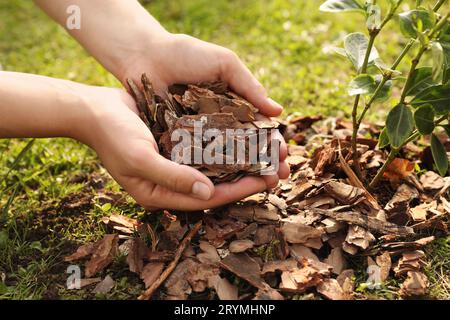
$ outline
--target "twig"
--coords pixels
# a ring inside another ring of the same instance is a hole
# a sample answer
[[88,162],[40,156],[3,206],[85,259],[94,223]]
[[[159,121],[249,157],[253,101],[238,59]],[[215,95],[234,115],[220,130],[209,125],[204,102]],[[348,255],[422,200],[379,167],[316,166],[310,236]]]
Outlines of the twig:
[[168,277],[176,267],[185,249],[192,239],[198,232],[202,225],[202,221],[198,221],[182,241],[176,251],[174,255],[174,259],[167,267],[164,271],[149,288],[144,291],[138,298],[140,300],[147,300],[151,298],[154,293],[159,287]]
[[345,172],[349,179],[352,185],[361,189],[364,190],[368,201],[375,209],[380,210],[381,210],[381,208],[377,201],[372,195],[365,187],[364,185],[358,177],[353,171],[347,163],[344,158],[341,151],[341,147],[340,140],[338,140],[339,143],[338,156],[341,167],[341,169]]
[[365,228],[372,232],[375,232],[383,234],[391,234],[403,236],[410,235],[414,234],[414,230],[410,227],[404,226],[400,226],[393,223],[380,220],[374,217],[363,215],[360,213],[354,211],[342,212],[334,212],[329,210],[320,209],[316,208],[309,209],[314,212],[334,219],[338,221],[342,221]]

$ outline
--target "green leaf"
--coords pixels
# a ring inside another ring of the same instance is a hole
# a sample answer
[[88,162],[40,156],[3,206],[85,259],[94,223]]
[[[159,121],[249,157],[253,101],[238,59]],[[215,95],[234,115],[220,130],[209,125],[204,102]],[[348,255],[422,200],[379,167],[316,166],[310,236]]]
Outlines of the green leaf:
[[425,104],[431,104],[435,110],[437,114],[442,115],[446,114],[446,113],[450,112],[450,83],[445,85],[436,85],[428,88],[415,96],[411,102],[414,108],[415,107]]
[[431,140],[431,147],[432,155],[438,171],[441,176],[445,176],[448,170],[449,165],[447,156],[446,151],[444,146],[437,137],[433,134],[432,133]]
[[[344,42],[344,48],[346,51],[347,55],[354,65],[359,72],[364,62],[365,55],[368,47],[368,39],[364,34],[360,33],[351,33],[345,37]],[[378,52],[374,46],[369,57],[369,63],[373,62],[373,61],[379,57]]]
[[326,0],[320,7],[320,11],[327,12],[358,12],[365,13],[364,7],[357,1],[355,0]]
[[366,23],[368,31],[369,30],[375,30],[380,28],[381,24],[381,10],[380,6],[371,4],[368,4],[366,9],[367,15]]
[[376,87],[376,83],[374,78],[370,75],[366,74],[361,74],[354,78],[350,83],[348,87],[348,94],[351,96],[364,94],[373,93]]
[[0,233],[0,247],[1,249],[6,248],[7,245],[9,241],[9,237],[7,232],[5,230],[1,230]]
[[443,49],[444,59],[443,67],[444,69],[443,80],[443,84],[449,83],[450,79],[450,23],[448,23],[446,27],[443,29],[439,35],[438,40]]
[[101,208],[102,212],[106,212],[110,211],[111,207],[112,207],[111,203],[106,203],[102,205]]
[[435,85],[432,78],[432,67],[422,67],[414,70],[411,76],[411,80],[409,84],[405,88],[406,92],[406,96],[414,96],[419,94],[423,91]]
[[412,111],[406,106],[402,104],[399,104],[392,109],[389,113],[386,120],[386,125],[387,135],[391,144],[395,148],[399,148],[412,132],[414,128],[414,123]]
[[400,29],[404,35],[410,38],[415,38],[419,36],[423,32],[431,29],[434,25],[433,20],[434,20],[430,13],[426,10],[412,10],[399,14],[400,22]]
[[380,134],[378,142],[378,147],[381,149],[385,147],[390,144],[389,140],[389,136],[388,138],[386,127],[385,129],[384,127]]
[[[390,96],[392,85],[392,81],[390,80],[388,81],[386,81],[382,88],[377,95],[377,96],[374,100],[374,102],[382,102],[387,100]],[[381,82],[383,78],[381,75],[377,75],[376,77],[375,75],[375,87],[374,92],[375,90]]]
[[423,135],[427,135],[432,133],[435,127],[434,123],[435,113],[433,107],[430,105],[422,105],[424,106],[420,106],[416,111],[415,109],[414,116],[415,124],[419,132]]
[[432,54],[433,65],[432,74],[432,80],[436,83],[441,85],[443,81],[444,71],[446,68],[446,61],[442,45],[438,42],[432,42],[431,46]]
[[445,124],[447,125],[441,125],[445,130],[447,134],[448,137],[450,137],[450,124]]

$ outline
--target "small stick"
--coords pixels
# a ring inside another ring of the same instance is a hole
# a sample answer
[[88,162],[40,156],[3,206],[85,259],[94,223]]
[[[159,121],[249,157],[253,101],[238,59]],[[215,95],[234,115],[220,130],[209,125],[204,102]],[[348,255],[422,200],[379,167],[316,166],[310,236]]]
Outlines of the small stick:
[[341,148],[340,140],[338,140],[339,145],[338,154],[339,160],[341,167],[348,177],[353,186],[355,186],[365,191],[365,192],[367,199],[373,207],[377,210],[381,210],[381,208],[374,196],[366,189],[364,185],[358,177],[346,162],[342,155]]
[[176,251],[174,257],[172,261],[167,267],[163,273],[157,278],[155,282],[138,297],[138,300],[149,300],[162,283],[164,282],[176,267],[185,249],[192,239],[198,232],[202,225],[202,221],[198,221],[182,241]]

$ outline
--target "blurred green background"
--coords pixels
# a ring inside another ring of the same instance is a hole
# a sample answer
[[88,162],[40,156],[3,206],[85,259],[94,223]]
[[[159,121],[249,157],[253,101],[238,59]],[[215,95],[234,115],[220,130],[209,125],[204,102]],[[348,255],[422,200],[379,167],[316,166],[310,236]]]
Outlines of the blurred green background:
[[[356,14],[332,14],[319,12],[320,0],[242,0],[238,1],[220,0],[155,0],[142,1],[148,10],[171,32],[184,33],[228,47],[236,52],[267,88],[271,96],[286,107],[286,113],[297,112],[306,115],[315,114],[348,117],[352,100],[346,95],[346,86],[355,73],[345,59],[330,52],[330,46],[340,46],[344,36],[350,32],[363,31],[366,26],[363,17]],[[30,151],[21,153],[30,140],[15,139],[0,141],[0,298],[41,298],[62,290],[54,287],[56,280],[51,276],[65,272],[60,270],[62,249],[60,245],[66,241],[77,243],[97,239],[104,231],[101,217],[111,211],[133,214],[142,212],[129,198],[127,206],[107,208],[97,203],[79,219],[70,220],[61,229],[49,224],[47,233],[40,238],[28,233],[39,219],[43,219],[41,209],[52,205],[64,197],[82,190],[86,185],[69,181],[79,173],[102,172],[94,152],[77,142],[66,139],[40,139],[30,146]],[[3,70],[32,73],[72,80],[95,85],[120,86],[119,82],[105,70],[76,43],[62,28],[52,21],[29,0],[0,0],[0,63]],[[406,41],[399,34],[395,23],[390,23],[385,33],[377,40],[376,47],[385,61],[390,64]],[[134,297],[142,288],[133,292],[125,277],[110,295],[116,298]],[[450,244],[443,243],[439,250],[444,257],[450,254]],[[384,112],[378,107],[371,117],[375,119],[383,118]],[[105,187],[109,190],[120,190],[111,180]],[[3,275],[11,281],[4,284],[2,280]],[[383,293],[385,297],[391,297],[387,288]],[[440,261],[439,254],[435,254],[436,261]],[[389,1],[378,1],[383,5]],[[71,294],[63,293],[70,299]],[[84,297],[77,293],[76,298]]]

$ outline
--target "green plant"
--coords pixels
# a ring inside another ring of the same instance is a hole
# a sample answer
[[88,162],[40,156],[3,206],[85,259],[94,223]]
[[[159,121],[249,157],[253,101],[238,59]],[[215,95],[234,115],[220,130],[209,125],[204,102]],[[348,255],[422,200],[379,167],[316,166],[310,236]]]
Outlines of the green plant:
[[[365,15],[368,37],[362,33],[351,33],[344,38],[344,48],[336,48],[337,52],[349,58],[356,70],[356,75],[349,84],[348,94],[355,97],[352,112],[353,127],[352,146],[354,169],[357,175],[362,176],[357,153],[357,133],[368,110],[376,104],[385,102],[391,96],[391,89],[394,84],[400,87],[401,96],[387,115],[385,127],[380,134],[379,147],[390,146],[390,152],[386,161],[369,184],[371,188],[376,186],[387,168],[405,144],[422,136],[430,135],[432,153],[437,170],[442,175],[446,175],[449,166],[445,148],[433,132],[440,124],[450,134],[450,124],[441,124],[449,119],[450,107],[450,28],[448,7],[444,7],[448,0],[439,0],[431,7],[426,7],[423,0],[414,1],[414,9],[399,13],[397,12],[405,0],[386,0],[381,4],[377,4],[377,0],[340,0],[327,0],[320,7],[321,11],[330,12],[353,12]],[[375,47],[376,39],[389,21],[396,21],[403,35],[409,40],[394,62],[389,66],[384,63]],[[404,75],[397,70],[403,59],[412,50],[416,51],[412,59],[408,73]],[[421,60],[428,52],[432,55],[433,66],[418,66]],[[385,5],[389,7],[383,18],[381,7]],[[447,12],[442,13],[437,12],[444,8]]]

